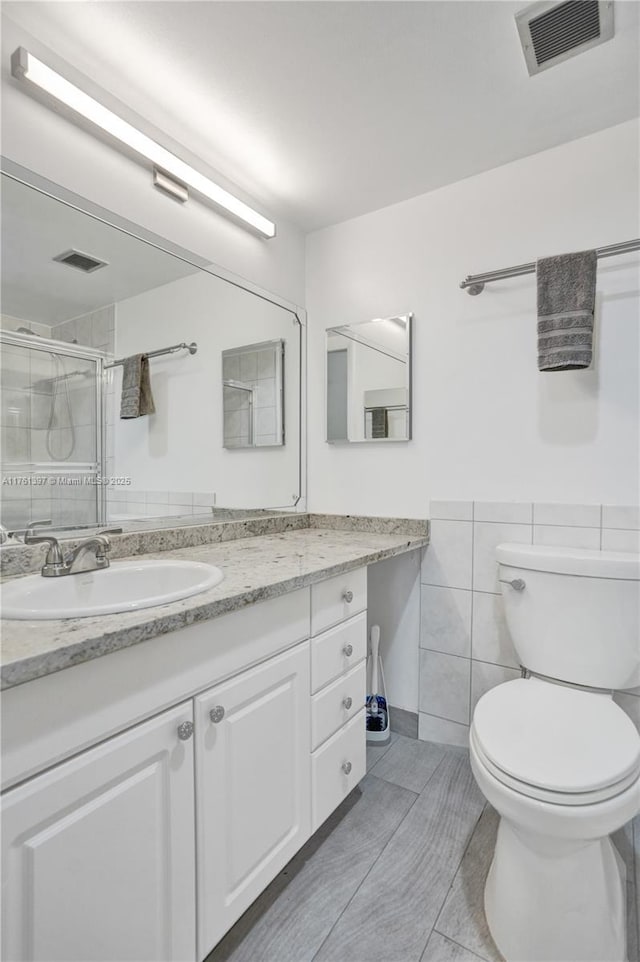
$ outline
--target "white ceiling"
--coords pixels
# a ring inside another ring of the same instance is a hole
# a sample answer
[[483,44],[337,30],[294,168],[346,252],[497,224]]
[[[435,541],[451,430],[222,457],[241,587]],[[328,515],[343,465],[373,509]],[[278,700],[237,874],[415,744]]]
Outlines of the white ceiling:
[[250,194],[268,210],[310,231],[399,201],[626,120],[638,114],[638,2],[615,0],[615,39],[531,78],[528,76],[513,15],[530,4],[503,0],[336,2],[155,2],[4,2],[6,13],[69,63]]

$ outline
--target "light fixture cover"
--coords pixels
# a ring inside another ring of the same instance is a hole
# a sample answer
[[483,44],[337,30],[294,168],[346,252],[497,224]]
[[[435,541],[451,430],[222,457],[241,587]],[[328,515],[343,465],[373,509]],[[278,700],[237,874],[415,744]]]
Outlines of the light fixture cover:
[[235,196],[196,170],[70,82],[20,46],[12,55],[12,75],[37,87],[138,154],[149,160],[154,165],[213,202],[222,209],[267,238],[274,237],[276,232],[275,224]]

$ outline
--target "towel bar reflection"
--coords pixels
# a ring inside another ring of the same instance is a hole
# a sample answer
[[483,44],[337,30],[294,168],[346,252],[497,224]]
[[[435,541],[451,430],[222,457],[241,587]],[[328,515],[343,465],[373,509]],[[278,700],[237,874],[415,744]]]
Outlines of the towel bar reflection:
[[[174,345],[161,349],[144,353],[145,358],[151,358],[163,355],[170,354],[183,349],[188,350],[190,355],[197,353],[198,347],[196,341],[189,344],[182,342],[182,343]],[[125,358],[121,358],[104,365],[105,370],[113,367],[124,364]]]
[[[536,272],[536,262],[530,262],[509,268],[487,272],[481,274],[469,275],[459,284],[460,288],[466,289],[469,294],[474,296],[483,292],[486,283]],[[596,254],[598,259],[636,251],[640,249],[640,238],[596,249]]]

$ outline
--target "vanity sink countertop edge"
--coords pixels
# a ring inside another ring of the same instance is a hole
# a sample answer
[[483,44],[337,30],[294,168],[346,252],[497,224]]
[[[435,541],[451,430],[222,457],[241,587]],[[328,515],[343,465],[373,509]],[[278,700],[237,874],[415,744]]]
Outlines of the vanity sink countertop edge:
[[[2,688],[6,689],[156,637],[307,586],[369,564],[426,546],[428,542],[428,522],[397,519],[355,518],[332,516],[308,516],[312,526],[282,532],[137,555],[135,559],[194,561],[217,566],[224,572],[224,581],[201,593],[172,603],[132,611],[98,616],[55,620],[2,620]],[[134,556],[120,560],[134,561]]]

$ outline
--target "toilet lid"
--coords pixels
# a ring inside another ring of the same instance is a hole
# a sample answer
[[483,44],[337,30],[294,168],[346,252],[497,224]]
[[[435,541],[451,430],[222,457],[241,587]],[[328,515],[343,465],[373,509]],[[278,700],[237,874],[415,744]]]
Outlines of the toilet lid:
[[640,771],[640,736],[628,716],[606,695],[584,691],[534,679],[518,679],[493,688],[480,699],[474,712],[473,725],[476,741],[486,758],[501,771],[522,783],[559,793],[580,793],[593,792],[616,784]]

